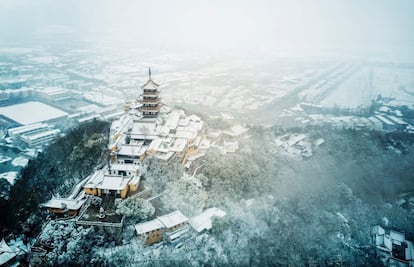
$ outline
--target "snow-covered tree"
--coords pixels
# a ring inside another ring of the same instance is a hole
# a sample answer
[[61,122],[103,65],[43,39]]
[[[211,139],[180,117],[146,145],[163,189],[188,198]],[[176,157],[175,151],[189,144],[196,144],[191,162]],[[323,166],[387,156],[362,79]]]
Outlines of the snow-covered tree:
[[119,202],[118,203],[116,209],[116,213],[122,215],[123,215],[134,220],[134,221],[138,221],[145,220],[150,218],[154,215],[155,211],[155,209],[152,204],[148,201],[144,199],[136,197],[132,197],[128,198]]

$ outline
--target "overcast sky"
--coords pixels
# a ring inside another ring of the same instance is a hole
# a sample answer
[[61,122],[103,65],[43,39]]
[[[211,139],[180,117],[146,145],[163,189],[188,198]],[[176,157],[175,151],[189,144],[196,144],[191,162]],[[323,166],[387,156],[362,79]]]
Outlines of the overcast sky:
[[240,0],[222,1],[172,0],[120,1],[76,0],[72,1],[46,0],[0,0],[0,27],[1,41],[27,41],[63,38],[86,38],[97,42],[110,39],[122,43],[133,41],[140,46],[160,46],[185,49],[239,49],[243,50],[268,49],[372,49],[407,47],[414,47],[414,0],[304,0],[300,1],[256,0],[246,1]]

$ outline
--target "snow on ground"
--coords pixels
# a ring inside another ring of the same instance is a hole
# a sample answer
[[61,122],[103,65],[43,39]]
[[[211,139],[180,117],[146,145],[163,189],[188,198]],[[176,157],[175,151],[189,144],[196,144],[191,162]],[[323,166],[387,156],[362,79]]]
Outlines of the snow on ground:
[[337,105],[343,107],[348,107],[353,108],[362,105],[368,105],[380,94],[384,97],[391,97],[396,98],[396,103],[400,104],[411,105],[414,101],[414,70],[410,69],[376,67],[372,68],[372,88],[370,85],[370,68],[364,67],[341,84],[329,95],[321,102],[322,105],[327,106],[332,106]]
[[30,60],[36,62],[36,63],[49,64],[53,62],[56,58],[52,56],[39,56],[41,57],[36,57],[30,58]]
[[28,102],[2,107],[0,107],[0,114],[1,114],[23,125],[25,125],[49,120],[65,116],[68,114],[63,111],[47,105],[43,103],[39,102],[34,102],[30,101],[32,102]]
[[16,158],[12,161],[12,165],[18,167],[18,166],[23,167],[25,167],[28,163],[29,160],[26,158],[22,157],[18,157]]
[[12,186],[14,184],[15,180],[18,176],[18,172],[12,171],[8,172],[2,173],[0,175],[0,179],[2,178],[6,179]]

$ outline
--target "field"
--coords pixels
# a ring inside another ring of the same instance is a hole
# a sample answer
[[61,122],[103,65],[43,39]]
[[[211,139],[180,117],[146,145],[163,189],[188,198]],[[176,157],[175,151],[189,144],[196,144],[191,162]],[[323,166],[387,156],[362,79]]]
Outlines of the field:
[[414,69],[409,69],[385,67],[375,67],[371,68],[366,65],[348,79],[342,83],[329,95],[321,102],[322,105],[329,106],[337,105],[337,106],[354,108],[360,105],[369,105],[373,99],[376,99],[379,94],[384,97],[390,97],[395,98],[394,103],[396,104],[407,105],[411,106],[414,102]]

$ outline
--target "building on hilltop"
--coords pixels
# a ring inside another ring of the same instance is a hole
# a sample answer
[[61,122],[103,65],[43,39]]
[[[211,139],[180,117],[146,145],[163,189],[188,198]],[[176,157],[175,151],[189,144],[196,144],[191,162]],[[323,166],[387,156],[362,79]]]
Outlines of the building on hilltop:
[[153,220],[142,223],[137,224],[135,227],[137,233],[139,237],[145,238],[145,243],[149,245],[154,243],[159,242],[164,238],[169,241],[173,242],[181,237],[184,233],[188,231],[188,218],[182,214],[179,210],[175,211],[156,218]]
[[121,166],[117,165],[116,167],[118,170],[118,174],[113,174],[114,172],[110,169],[100,170],[91,175],[90,179],[86,183],[84,186],[85,193],[89,195],[94,195],[100,197],[107,195],[110,195],[124,199],[129,195],[127,194],[136,192],[139,188],[140,179],[140,175],[137,175],[137,170],[133,171],[133,168],[129,168],[129,171],[127,166],[121,170]]
[[151,74],[151,70],[149,67],[149,78],[148,80],[141,88],[143,92],[139,99],[139,101],[142,105],[140,108],[142,115],[146,118],[152,118],[157,117],[160,111],[160,106],[159,89],[158,91],[159,85],[152,80]]
[[121,164],[138,164],[144,160],[146,156],[152,156],[160,161],[166,163],[175,158],[179,160],[185,165],[189,158],[205,155],[198,150],[199,144],[206,144],[206,139],[204,136],[203,122],[198,116],[192,115],[188,116],[181,110],[177,110],[161,109],[159,93],[159,85],[152,80],[151,75],[151,71],[149,71],[149,79],[142,87],[142,93],[137,100],[138,104],[134,106],[131,102],[126,104],[125,114],[113,122],[111,126],[109,148],[111,151],[111,162]]
[[404,266],[408,267],[414,266],[414,248],[413,243],[405,238],[405,234],[394,230],[387,231],[379,225],[375,225],[371,230],[371,234],[372,240],[377,249],[378,254],[381,255],[383,261],[385,265],[392,266]]

